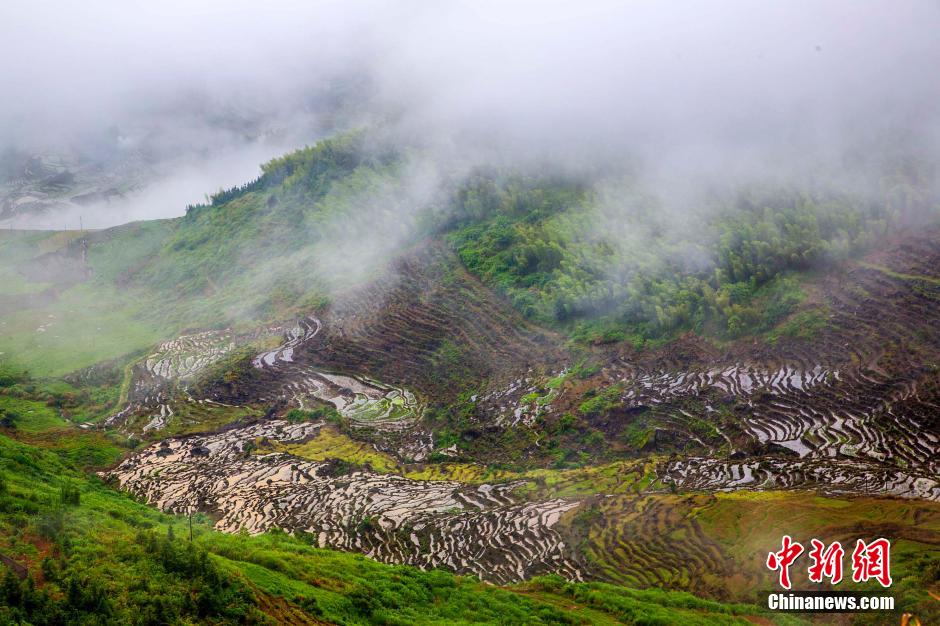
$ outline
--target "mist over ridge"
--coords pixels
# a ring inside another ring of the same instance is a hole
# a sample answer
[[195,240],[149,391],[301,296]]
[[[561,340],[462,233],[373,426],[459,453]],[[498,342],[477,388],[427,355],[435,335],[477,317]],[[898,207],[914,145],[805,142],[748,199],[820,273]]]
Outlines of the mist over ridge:
[[182,214],[185,203],[198,201],[194,186],[204,182],[207,194],[240,181],[201,161],[228,159],[248,179],[250,159],[261,161],[345,127],[377,125],[436,150],[433,159],[524,164],[527,160],[567,168],[625,168],[665,191],[682,185],[802,176],[825,169],[828,175],[870,180],[870,173],[901,154],[936,159],[940,86],[933,73],[940,54],[940,10],[934,2],[785,3],[457,2],[431,5],[417,2],[311,3],[127,3],[117,6],[101,0],[85,4],[6,2],[0,12],[5,52],[0,60],[0,78],[14,96],[0,103],[0,149],[28,154],[63,152],[110,166],[144,154],[140,188],[157,179],[166,191],[165,201],[130,195],[130,207],[95,207],[86,213],[115,213],[118,218],[89,219],[92,225]]

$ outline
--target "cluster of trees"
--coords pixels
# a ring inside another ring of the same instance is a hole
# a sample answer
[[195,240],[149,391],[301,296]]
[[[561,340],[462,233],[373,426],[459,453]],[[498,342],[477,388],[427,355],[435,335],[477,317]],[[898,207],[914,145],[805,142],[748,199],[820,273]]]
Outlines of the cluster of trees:
[[300,186],[309,190],[322,192],[331,180],[352,171],[364,161],[374,158],[380,161],[394,158],[393,152],[386,151],[367,156],[364,134],[360,132],[350,132],[276,158],[262,165],[262,174],[254,180],[228,189],[221,189],[208,197],[206,204],[187,205],[187,215],[195,214],[209,207],[218,207],[253,192],[270,190],[283,186],[291,188]]
[[854,255],[888,232],[894,217],[885,204],[833,192],[807,192],[789,189],[744,190],[735,198],[664,221],[660,215],[665,209],[655,200],[624,189],[622,208],[571,180],[478,176],[456,193],[454,218],[441,226],[467,268],[506,294],[524,315],[541,322],[570,328],[587,339],[660,338],[682,329],[706,330],[722,336],[736,336],[769,328],[793,309],[803,297],[795,274]]
[[173,301],[175,306],[166,315],[188,318],[186,324],[219,319],[219,310],[233,311],[232,315],[276,318],[291,315],[290,308],[322,295],[316,255],[317,246],[332,233],[327,228],[348,225],[358,218],[364,227],[375,227],[361,211],[356,193],[364,193],[392,174],[394,153],[365,147],[362,134],[350,132],[273,160],[262,166],[263,174],[251,183],[216,193],[209,203],[190,207],[185,217],[169,232],[146,263],[139,263],[131,281],[155,297],[156,311],[164,311],[166,302]]
[[[96,623],[107,623],[114,612],[105,590],[94,580],[84,580],[73,576],[60,580],[63,593],[58,598],[51,593],[52,586],[38,588],[33,577],[28,575],[21,579],[10,569],[6,569],[0,588],[0,617],[5,623],[46,625]],[[44,568],[51,572],[52,568],[48,566]]]
[[[256,623],[261,621],[256,598],[236,577],[222,571],[202,545],[174,536],[171,524],[164,533],[141,513],[147,509],[108,490],[100,481],[90,480],[53,454],[0,437],[0,624],[148,624],[193,623],[207,620],[217,623]],[[36,538],[41,538],[42,547],[37,559]],[[99,508],[103,502],[109,504],[106,514]]]
[[[245,588],[220,572],[205,550],[193,544],[149,533],[142,533],[137,540],[145,554],[136,556],[140,561],[134,575],[121,583],[140,592],[130,594],[131,605],[115,602],[113,592],[104,578],[91,572],[83,572],[66,560],[47,557],[41,563],[42,583],[39,587],[33,572],[19,573],[8,567],[0,583],[0,622],[15,624],[57,625],[70,624],[167,624],[209,619],[214,623],[262,623],[261,614],[254,607],[255,599]],[[186,592],[176,586],[162,590],[150,586],[143,576],[154,568],[160,568],[162,576],[173,577],[178,584],[185,582]]]

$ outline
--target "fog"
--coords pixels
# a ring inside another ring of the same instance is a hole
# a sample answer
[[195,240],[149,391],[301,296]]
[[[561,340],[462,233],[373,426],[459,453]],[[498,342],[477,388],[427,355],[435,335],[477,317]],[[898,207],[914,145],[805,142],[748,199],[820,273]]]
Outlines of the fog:
[[790,3],[674,3],[628,3],[514,3],[510,12],[496,3],[453,5],[410,21],[381,69],[385,86],[407,105],[418,125],[455,129],[527,145],[541,143],[562,153],[567,146],[704,163],[709,156],[778,158],[809,149],[811,156],[828,157],[852,145],[905,131],[936,133],[939,82],[934,73],[940,54],[940,7],[935,3]]
[[[379,126],[427,149],[438,161],[459,156],[463,163],[501,160],[569,168],[609,166],[638,174],[654,192],[686,199],[703,185],[819,173],[864,182],[882,162],[904,152],[935,159],[939,133],[940,6],[935,2],[596,2],[199,2],[29,2],[14,0],[0,6],[0,81],[7,96],[0,101],[0,152],[53,153],[94,161],[99,169],[113,174],[130,154],[146,156],[131,171],[133,190],[80,208],[89,224],[107,226],[130,220],[181,215],[187,203],[256,175],[258,162],[339,129],[364,125]],[[41,212],[17,210],[16,225],[55,227],[74,220],[77,207],[56,205]],[[3,187],[8,204],[33,191]],[[143,149],[127,149],[128,136]]]
[[234,186],[257,177],[260,173],[259,164],[283,152],[290,144],[251,144],[194,155],[190,154],[160,164],[163,171],[150,171],[147,179],[121,197],[106,198],[81,205],[73,203],[57,205],[50,210],[18,214],[5,220],[5,225],[14,228],[22,228],[58,230],[99,229],[129,222],[182,215],[187,205],[205,201],[207,193]]

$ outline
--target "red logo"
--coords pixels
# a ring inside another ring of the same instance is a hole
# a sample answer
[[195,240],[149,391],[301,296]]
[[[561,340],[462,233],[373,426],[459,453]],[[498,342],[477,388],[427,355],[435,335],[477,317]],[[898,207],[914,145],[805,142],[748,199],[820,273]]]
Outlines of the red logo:
[[[883,537],[867,543],[859,538],[852,554],[852,581],[857,582],[866,582],[872,579],[877,580],[883,587],[889,587],[892,583],[890,572],[890,542]],[[829,579],[832,585],[840,583],[843,578],[843,559],[845,552],[840,542],[836,541],[827,545],[814,537],[811,541],[812,548],[808,553],[811,563],[807,569],[810,582],[822,583],[825,578]],[[782,537],[782,547],[780,551],[768,553],[766,564],[770,570],[779,572],[779,585],[785,589],[791,589],[789,568],[804,552],[804,546],[798,542],[793,541],[788,534]]]
[[786,589],[790,589],[791,585],[789,573],[789,566],[803,553],[804,549],[801,544],[792,541],[790,535],[785,535],[782,540],[782,549],[778,552],[772,552],[768,554],[767,561],[767,567],[772,570],[779,570],[779,584]]
[[883,587],[889,587],[892,583],[890,572],[890,543],[887,539],[879,538],[867,544],[862,540],[858,540],[852,555],[853,582],[865,582],[873,578],[879,582]]
[[808,553],[813,563],[808,569],[809,580],[816,583],[822,583],[824,577],[829,578],[833,585],[837,584],[842,580],[843,574],[842,560],[845,552],[841,545],[838,541],[834,542],[827,548],[823,542],[813,538],[811,542],[813,549]]

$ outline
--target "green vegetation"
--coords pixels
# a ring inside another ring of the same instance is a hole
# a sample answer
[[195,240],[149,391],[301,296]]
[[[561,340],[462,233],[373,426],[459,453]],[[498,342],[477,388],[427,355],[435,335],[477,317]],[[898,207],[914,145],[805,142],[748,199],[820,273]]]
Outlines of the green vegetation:
[[[759,601],[765,591],[776,588],[775,576],[765,568],[763,557],[778,546],[784,533],[807,545],[813,536],[828,543],[838,539],[848,551],[856,539],[879,536],[888,528],[892,528],[892,569],[897,609],[917,615],[926,625],[939,618],[937,603],[924,591],[936,585],[940,557],[935,542],[940,533],[940,507],[937,503],[868,498],[826,498],[803,492],[745,492],[671,495],[661,494],[632,494],[626,490],[618,496],[598,499],[571,520],[571,526],[581,538],[581,547],[588,558],[608,580],[631,587],[648,587],[686,590],[709,597]],[[812,589],[818,586],[808,581],[804,566],[791,569],[796,589]],[[876,592],[883,591],[877,583],[855,584],[845,579],[837,589]],[[861,615],[852,623],[868,623]]]
[[538,624],[641,623],[745,624],[736,616],[757,614],[757,609],[739,605],[726,605],[662,591],[638,592],[602,584],[574,585],[554,579],[539,579],[518,587],[502,589],[442,572],[383,565],[361,556],[322,550],[279,532],[253,537],[212,532],[205,516],[196,515],[191,543],[187,521],[157,512],[87,477],[54,454],[0,435],[0,553],[17,567],[4,566],[0,588],[0,622],[50,624],[270,623],[274,622],[311,623],[317,620],[350,624],[381,623],[412,624],[493,622]]
[[342,422],[342,417],[338,411],[331,405],[323,405],[310,410],[296,409],[292,409],[285,414],[285,419],[293,423],[324,420],[328,422],[336,424]]
[[5,395],[0,395],[0,414],[3,421],[2,425],[22,433],[33,434],[64,427],[66,423],[57,413],[54,409],[42,403]]
[[818,307],[812,307],[798,312],[767,334],[767,338],[770,343],[775,343],[783,336],[796,337],[802,339],[810,339],[818,332],[826,327],[826,316],[825,309]]
[[[804,301],[800,272],[853,254],[888,229],[893,217],[879,205],[843,195],[782,191],[753,192],[692,214],[684,229],[663,221],[662,206],[625,183],[604,194],[583,180],[485,172],[451,185],[452,197],[442,205],[417,206],[403,174],[410,153],[389,149],[359,133],[348,133],[269,162],[255,182],[215,195],[210,204],[194,206],[181,219],[129,225],[80,238],[81,233],[6,233],[0,241],[3,293],[17,298],[15,307],[0,310],[0,355],[40,375],[60,375],[106,359],[124,356],[189,327],[242,326],[279,319],[325,306],[333,289],[377,276],[383,253],[353,272],[324,263],[339,240],[355,247],[354,232],[372,233],[383,224],[412,231],[399,246],[431,235],[449,240],[467,269],[504,294],[529,319],[566,330],[576,339],[588,342],[629,341],[647,347],[689,329],[723,338],[768,331]],[[18,269],[49,255],[72,254],[66,264],[75,265],[79,241],[87,241],[89,277],[46,292],[51,277],[27,279]],[[461,367],[460,347],[442,341],[435,357],[441,372]],[[46,294],[28,301],[24,294]]]
[[[165,425],[157,432],[150,432],[140,435],[143,439],[150,440],[196,433],[212,432],[234,423],[263,417],[264,412],[258,409],[250,407],[215,405],[182,402],[177,405],[173,415],[167,419]],[[142,428],[153,417],[148,415],[144,420],[139,419],[132,423],[132,427]]]
[[392,154],[367,150],[362,133],[349,133],[274,160],[263,166],[263,176],[250,184],[215,195],[209,205],[192,206],[133,278],[133,285],[168,296],[177,311],[171,314],[165,303],[160,305],[161,314],[213,324],[231,321],[278,319],[325,304],[328,284],[336,277],[326,272],[317,272],[324,247],[357,227],[368,233],[376,216],[356,211],[359,204],[370,201],[379,190],[388,192],[382,212],[392,216],[400,207],[395,204],[395,189],[402,184],[398,174],[397,158]]
[[[77,243],[82,233],[24,232],[7,232],[0,239],[0,267],[37,287],[33,295],[8,295],[5,300],[0,286],[0,364],[13,364],[38,376],[59,376],[106,360],[124,356],[149,346],[167,333],[168,329],[141,316],[148,309],[143,301],[132,296],[115,284],[107,273],[84,278]],[[133,228],[123,227],[119,233],[135,232]],[[120,239],[117,233],[111,233],[115,239]]]
[[18,388],[6,389],[0,396],[0,433],[12,433],[20,440],[41,446],[53,452],[67,462],[83,468],[97,468],[111,465],[121,457],[122,450],[110,440],[98,432],[80,430],[71,425],[61,417],[57,409],[43,402],[9,395],[10,391],[17,392]]
[[153,344],[166,333],[141,317],[146,307],[135,303],[111,286],[97,282],[93,284],[78,284],[60,293],[55,301],[38,309],[24,308],[3,316],[0,320],[3,331],[0,335],[0,359],[6,358],[36,375],[59,376],[104,360],[127,354]]
[[[112,465],[136,443],[75,426],[99,420],[128,396],[130,365],[156,342],[192,328],[249,328],[326,308],[335,290],[377,277],[386,257],[425,238],[447,241],[461,261],[435,269],[452,277],[470,272],[509,300],[522,315],[586,343],[630,342],[637,348],[654,347],[690,330],[720,341],[758,334],[772,344],[787,336],[808,340],[825,327],[830,312],[806,280],[817,268],[851,257],[892,228],[896,215],[875,203],[836,193],[754,189],[683,216],[688,223],[677,229],[658,201],[621,182],[604,191],[590,180],[486,171],[450,186],[451,197],[418,206],[402,175],[410,153],[387,150],[361,133],[350,133],[274,160],[256,181],[219,193],[180,219],[130,225],[99,233],[0,233],[0,557],[0,623],[316,623],[544,623],[735,624],[759,612],[752,607],[714,602],[666,589],[692,591],[714,598],[750,600],[767,576],[757,558],[784,532],[852,533],[898,527],[898,602],[921,616],[935,616],[923,590],[937,585],[936,510],[931,504],[876,500],[843,501],[798,494],[666,494],[653,468],[662,458],[610,462],[646,448],[655,434],[655,421],[639,411],[601,432],[602,416],[617,420],[624,387],[617,383],[584,390],[602,365],[589,357],[555,378],[546,377],[521,399],[535,417],[532,428],[482,428],[469,398],[478,388],[466,337],[437,336],[426,347],[429,383],[452,390],[461,401],[424,412],[437,450],[426,464],[406,464],[343,432],[345,420],[331,407],[289,410],[288,421],[328,421],[316,437],[297,445],[253,441],[255,454],[277,450],[315,461],[336,461],[341,471],[367,468],[419,480],[450,480],[468,483],[519,481],[521,498],[577,497],[583,504],[564,522],[595,571],[612,583],[651,588],[643,591],[602,583],[574,584],[550,577],[503,589],[445,573],[382,565],[363,557],[318,549],[314,538],[273,532],[259,537],[216,534],[207,515],[196,514],[190,542],[188,521],[150,509],[84,473]],[[224,385],[229,396],[249,396],[263,375],[250,365],[260,343],[234,350],[187,384],[204,396]],[[209,431],[284,408],[182,404],[159,436]],[[336,257],[335,243],[391,225],[406,233],[350,271],[324,261]],[[701,439],[717,440],[714,420],[735,419],[723,403],[710,418],[690,399],[688,428]],[[407,417],[406,397],[396,396],[364,407],[356,418]],[[935,291],[935,280],[866,263],[866,267]],[[564,389],[579,399],[555,414],[542,411]],[[578,356],[602,353],[581,345]],[[457,444],[458,459],[445,450]]]
[[934,286],[940,286],[940,279],[930,276],[916,275],[898,272],[877,264],[865,261],[860,261],[859,265],[866,268],[878,271],[892,277],[907,281],[927,283]]
[[[351,229],[372,230],[376,215],[356,213],[355,208],[379,194],[386,196],[382,209],[390,221],[402,207],[393,201],[405,202],[396,159],[391,154],[368,154],[361,134],[352,133],[271,161],[259,181],[234,193],[221,193],[211,205],[193,206],[184,218],[128,225],[87,236],[87,275],[62,269],[83,268],[77,243],[82,233],[3,233],[0,239],[0,266],[12,279],[1,282],[0,295],[13,298],[7,307],[0,296],[0,357],[41,376],[58,376],[109,359],[124,357],[189,328],[230,326],[253,327],[259,322],[279,320],[326,305],[329,281],[335,279],[346,285],[354,277],[310,270],[322,265],[323,248]],[[49,277],[28,277],[24,273],[49,264]],[[52,286],[57,287],[42,297],[28,298],[23,294],[42,291]]]
[[243,584],[223,577],[206,551],[164,535],[174,521],[139,504],[76,471],[72,465],[43,450],[0,436],[0,466],[4,487],[0,500],[0,552],[20,565],[20,571],[4,567],[0,621],[37,624],[96,623],[124,623],[151,624],[211,617],[243,622],[257,612],[250,604],[251,596]]
[[[370,444],[353,440],[341,432],[334,426],[324,426],[314,438],[306,442],[297,444],[287,444],[273,443],[276,450],[289,452],[299,457],[315,461],[334,459],[356,466],[367,466],[377,472],[390,473],[399,470],[399,464],[389,455],[376,451]],[[262,447],[258,452],[267,452]]]
[[[634,590],[602,583],[580,584],[568,583],[558,577],[537,578],[523,587],[535,597],[540,597],[544,593],[571,599],[593,608],[600,608],[615,615],[620,623],[635,624],[669,624],[678,623],[696,626],[724,623],[746,624],[753,623],[751,619],[731,616],[745,616],[751,613],[751,609],[745,605],[725,604],[703,600],[690,594],[657,590]],[[780,624],[800,624],[802,620],[785,616],[776,616],[775,621]]]
[[[341,135],[269,162],[257,181],[214,195],[210,204],[191,206],[184,218],[128,225],[98,233],[4,233],[0,241],[0,357],[40,375],[58,376],[104,360],[125,357],[185,329],[230,326],[245,328],[325,307],[335,289],[379,276],[384,259],[424,237],[443,238],[451,244],[467,269],[507,297],[526,318],[561,329],[583,342],[631,341],[638,347],[653,347],[687,329],[725,339],[770,331],[804,302],[803,272],[858,252],[891,228],[895,215],[883,205],[844,194],[785,190],[749,190],[684,215],[681,227],[669,221],[663,206],[628,183],[611,184],[569,177],[526,177],[516,173],[481,171],[467,179],[444,181],[450,196],[418,206],[405,174],[412,155],[407,149],[392,149],[363,131]],[[406,235],[377,246],[369,240],[365,263],[339,266],[325,261],[351,251],[334,249],[338,242],[355,249],[357,232],[374,233],[387,226]],[[434,355],[436,370],[463,384],[461,347],[444,340]],[[41,261],[40,267],[81,267],[79,251],[87,249],[87,275],[66,280],[41,273],[27,277],[24,269]],[[5,308],[1,297],[14,298]]]
[[456,193],[455,218],[446,224],[446,236],[468,268],[506,295],[522,313],[533,320],[569,330],[576,339],[597,342],[631,340],[640,345],[689,329],[731,338],[770,329],[805,299],[797,274],[860,251],[888,230],[892,217],[881,205],[847,195],[797,193],[787,190],[753,191],[701,211],[690,211],[683,226],[667,222],[658,200],[639,194],[628,185],[618,187],[616,200],[590,192],[573,181],[481,176]]
[[663,488],[655,479],[653,468],[656,458],[651,458],[640,461],[622,461],[588,467],[562,470],[546,469],[531,470],[518,477],[528,481],[519,489],[519,493],[540,498],[571,497],[582,497],[603,494],[617,494],[640,493],[649,488]]
[[303,443],[285,444],[274,442],[257,446],[255,452],[263,455],[273,449],[290,453],[298,457],[314,461],[338,460],[352,467],[367,467],[376,472],[398,474],[414,480],[453,481],[470,484],[508,482],[522,482],[516,493],[533,498],[580,497],[601,494],[640,493],[648,489],[665,489],[656,479],[653,469],[656,458],[632,461],[621,461],[572,469],[544,469],[514,470],[494,465],[489,466],[477,463],[449,461],[407,464],[401,463],[389,454],[378,451],[370,444],[352,439],[333,425],[323,426],[315,437]]
[[608,387],[599,393],[592,389],[585,393],[586,400],[580,404],[578,408],[581,413],[587,416],[596,416],[607,412],[621,403],[621,397],[624,390],[622,385],[616,384]]

